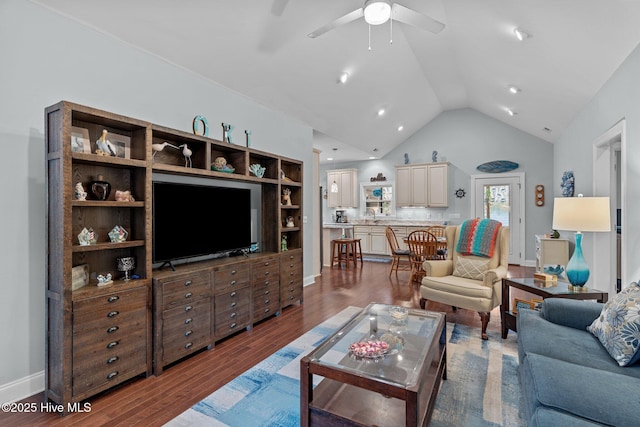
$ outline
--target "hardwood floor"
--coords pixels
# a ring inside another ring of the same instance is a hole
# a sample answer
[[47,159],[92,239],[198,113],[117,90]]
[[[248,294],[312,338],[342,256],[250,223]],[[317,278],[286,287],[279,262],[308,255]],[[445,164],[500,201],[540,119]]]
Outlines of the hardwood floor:
[[[363,268],[325,268],[314,284],[304,288],[304,303],[286,308],[279,317],[269,319],[258,324],[250,331],[244,331],[217,343],[213,349],[199,353],[165,369],[162,375],[136,379],[89,400],[90,412],[70,414],[64,417],[39,410],[43,400],[43,393],[24,399],[23,403],[35,403],[36,412],[14,414],[0,413],[0,425],[25,426],[102,426],[133,425],[156,426],[164,424],[277,350],[323,321],[349,306],[363,307],[372,302],[392,304],[418,308],[419,294],[417,283],[407,285],[409,272],[400,272],[397,277],[388,278],[388,263],[365,262]],[[426,309],[447,312],[447,321],[480,327],[480,319],[477,313],[461,309],[454,313],[451,307],[428,301]],[[492,312],[488,330],[500,333],[499,307]],[[533,268],[511,266],[508,273],[512,277],[522,277],[526,274],[532,274]]]

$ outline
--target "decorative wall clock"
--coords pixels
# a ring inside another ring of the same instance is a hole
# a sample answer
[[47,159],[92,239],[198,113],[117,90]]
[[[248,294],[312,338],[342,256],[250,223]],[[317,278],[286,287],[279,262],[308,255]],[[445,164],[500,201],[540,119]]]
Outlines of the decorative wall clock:
[[466,193],[464,189],[460,188],[455,191],[456,198],[462,198],[464,197]]

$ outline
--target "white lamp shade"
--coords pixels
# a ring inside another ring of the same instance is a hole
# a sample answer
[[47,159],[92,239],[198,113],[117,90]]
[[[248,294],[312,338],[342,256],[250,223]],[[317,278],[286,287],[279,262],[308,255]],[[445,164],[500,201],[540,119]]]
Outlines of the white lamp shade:
[[384,0],[366,0],[364,7],[364,17],[366,22],[371,25],[379,25],[384,23],[390,18],[391,14],[391,6],[389,2]]
[[554,199],[553,218],[552,228],[558,230],[588,232],[606,232],[611,231],[610,210],[610,202],[609,197],[563,197]]

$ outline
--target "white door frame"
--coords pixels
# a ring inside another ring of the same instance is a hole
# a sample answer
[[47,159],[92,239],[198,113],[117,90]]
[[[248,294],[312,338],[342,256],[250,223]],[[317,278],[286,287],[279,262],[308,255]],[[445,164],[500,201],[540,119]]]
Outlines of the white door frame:
[[517,189],[519,197],[518,208],[519,214],[519,218],[511,217],[510,229],[516,227],[519,235],[518,241],[516,242],[517,246],[512,248],[511,263],[516,263],[519,265],[524,265],[526,236],[525,233],[525,175],[523,172],[517,173],[512,173],[485,174],[479,175],[471,175],[470,196],[470,201],[471,205],[470,210],[472,217],[479,217],[479,213],[476,212],[476,180],[483,179],[505,179],[516,178],[519,182],[519,189]]
[[[616,214],[617,198],[619,197],[622,211],[621,258],[621,281],[623,288],[627,282],[626,273],[626,240],[627,221],[626,156],[627,144],[625,119],[623,119],[593,141],[593,196],[609,196],[611,200],[611,211],[612,231],[608,233],[593,233],[591,253],[592,259],[589,265],[593,266],[589,284],[593,286],[606,291],[612,296],[616,294],[617,234],[614,230]],[[621,165],[621,186],[619,194],[616,189],[615,151],[619,148],[621,152]]]

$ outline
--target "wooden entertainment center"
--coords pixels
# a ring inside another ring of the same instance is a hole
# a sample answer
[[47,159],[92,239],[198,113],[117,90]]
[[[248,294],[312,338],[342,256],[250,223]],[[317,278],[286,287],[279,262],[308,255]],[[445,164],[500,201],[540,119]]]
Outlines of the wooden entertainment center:
[[[203,348],[211,348],[215,342],[280,312],[285,307],[302,301],[303,229],[302,225],[303,165],[300,161],[118,115],[73,103],[63,101],[45,109],[45,130],[48,206],[46,310],[47,314],[45,398],[64,405],[81,401],[139,375],[160,374],[165,367]],[[258,184],[261,192],[261,252],[235,257],[226,257],[176,265],[175,270],[154,268],[152,261],[152,186],[154,173],[211,179],[212,184],[222,180]],[[80,182],[85,190],[100,176],[111,184],[111,193],[106,200],[76,197],[76,184]],[[104,130],[116,141],[124,141],[118,156],[96,155],[96,142]],[[166,142],[177,147],[185,145],[191,150],[192,166],[188,168],[181,150],[154,151],[151,146]],[[123,280],[118,267],[118,258],[135,258],[135,267],[130,280]],[[217,157],[223,157],[236,169],[231,173],[212,170],[211,165]],[[97,241],[87,245],[80,245],[78,236],[85,228],[97,234]],[[116,225],[128,231],[127,239],[111,241],[108,236]],[[258,163],[267,169],[261,178],[250,173],[250,165]],[[113,276],[113,283],[97,287],[97,276]],[[115,191],[131,191],[132,199],[116,200]],[[291,205],[281,203],[284,189],[290,190]],[[284,235],[288,248],[280,246]],[[82,282],[88,276],[88,285]]]

